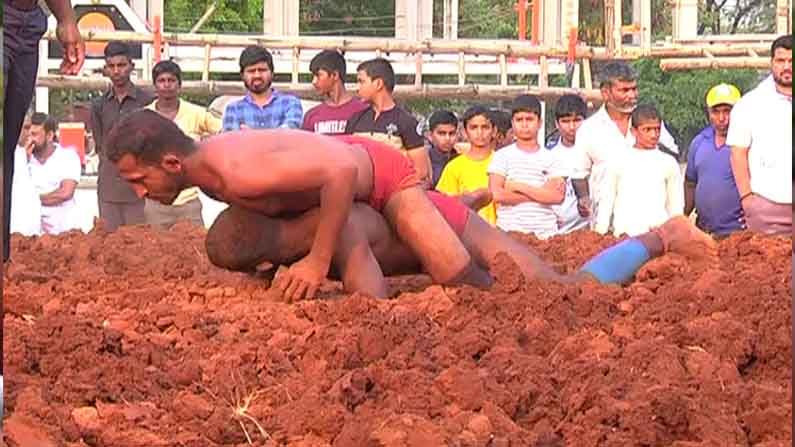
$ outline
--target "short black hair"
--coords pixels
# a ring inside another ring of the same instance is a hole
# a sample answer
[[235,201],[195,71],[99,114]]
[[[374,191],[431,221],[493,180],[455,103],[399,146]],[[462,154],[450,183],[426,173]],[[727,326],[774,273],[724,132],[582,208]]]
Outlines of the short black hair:
[[604,65],[604,66],[600,72],[600,88],[611,87],[615,81],[619,81],[630,82],[637,81],[638,77],[637,72],[627,63],[623,61],[611,61]]
[[512,122],[510,113],[504,110],[498,109],[490,109],[491,120],[497,128],[500,133],[504,135],[512,128]]
[[117,56],[126,56],[128,60],[132,61],[132,51],[130,47],[127,43],[119,41],[110,41],[106,46],[104,50],[104,58],[107,59]]
[[555,119],[558,120],[565,117],[575,116],[580,116],[584,119],[587,115],[587,106],[584,100],[579,95],[573,94],[564,94],[559,99],[556,105],[555,112]]
[[474,105],[467,109],[464,114],[462,118],[463,124],[465,128],[469,121],[473,118],[479,116],[483,116],[493,125],[492,115],[487,107],[480,105]]
[[256,45],[250,45],[245,48],[241,54],[239,60],[240,72],[242,73],[246,67],[259,63],[265,62],[268,66],[272,73],[274,69],[273,57],[266,48]]
[[459,121],[455,114],[450,111],[446,110],[437,110],[432,113],[428,120],[429,130],[432,131],[439,125],[448,125],[457,126]]
[[541,104],[539,99],[533,95],[524,94],[516,97],[511,106],[511,114],[512,118],[517,112],[527,112],[535,114],[540,118],[541,116]]
[[170,73],[174,75],[177,79],[180,85],[182,84],[182,72],[180,66],[176,63],[171,60],[163,60],[154,65],[152,72],[152,82],[154,83],[160,75],[166,73]]
[[112,128],[104,144],[105,155],[112,162],[118,162],[125,154],[131,154],[137,159],[152,164],[157,164],[167,152],[175,152],[186,156],[194,152],[197,147],[193,139],[189,137],[171,120],[152,110],[142,109],[124,115]]
[[637,106],[634,110],[631,115],[631,121],[632,127],[637,128],[644,123],[653,120],[662,121],[661,115],[655,106],[651,104],[642,104]]
[[55,119],[51,117],[47,114],[40,112],[36,112],[31,115],[31,125],[43,126],[46,133],[51,132],[55,133],[57,129],[57,123]]
[[323,70],[329,73],[336,72],[344,84],[346,73],[346,62],[343,56],[340,52],[332,50],[323,50],[312,58],[309,67],[310,73],[317,74],[318,70]]
[[382,80],[387,91],[391,93],[394,89],[396,82],[393,68],[390,62],[383,58],[375,58],[362,63],[357,67],[357,71],[364,71],[371,80],[380,79]]
[[775,39],[771,46],[771,58],[774,57],[775,51],[780,48],[792,51],[793,35],[791,34],[787,35],[783,35]]

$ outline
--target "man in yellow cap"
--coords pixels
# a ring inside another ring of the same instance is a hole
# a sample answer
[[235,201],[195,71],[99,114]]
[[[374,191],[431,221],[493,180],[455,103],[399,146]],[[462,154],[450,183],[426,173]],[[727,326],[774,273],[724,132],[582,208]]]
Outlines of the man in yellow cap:
[[690,146],[685,177],[685,215],[690,215],[695,208],[697,212],[697,226],[704,231],[718,237],[725,236],[732,232],[744,229],[739,193],[732,172],[730,147],[725,143],[729,127],[731,110],[741,97],[739,89],[733,85],[722,83],[711,88],[706,95],[706,110],[710,124],[693,139]]

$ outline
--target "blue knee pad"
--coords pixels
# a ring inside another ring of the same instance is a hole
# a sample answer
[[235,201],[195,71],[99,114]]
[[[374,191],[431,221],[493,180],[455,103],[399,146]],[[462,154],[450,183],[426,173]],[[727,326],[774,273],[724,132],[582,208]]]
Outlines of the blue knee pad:
[[604,284],[622,284],[631,281],[638,270],[647,262],[651,259],[649,252],[645,245],[640,240],[632,238],[621,242],[604,250],[586,263],[580,270],[593,275],[600,282]]

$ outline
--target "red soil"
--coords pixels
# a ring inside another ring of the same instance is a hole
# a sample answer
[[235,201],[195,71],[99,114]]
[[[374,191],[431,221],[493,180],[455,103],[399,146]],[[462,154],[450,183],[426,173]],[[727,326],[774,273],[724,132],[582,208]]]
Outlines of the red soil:
[[[5,272],[5,418],[2,444],[9,446],[240,446],[252,444],[301,447],[326,446],[789,446],[791,442],[791,241],[741,234],[720,243],[720,262],[714,265],[695,265],[676,255],[667,255],[648,264],[629,287],[595,285],[564,286],[522,281],[508,261],[494,266],[500,282],[492,291],[432,286],[421,276],[393,279],[391,285],[402,294],[392,301],[340,295],[338,284],[328,283],[320,300],[287,304],[268,292],[264,280],[212,268],[203,252],[203,230],[181,225],[166,233],[135,227],[115,232],[13,240],[15,259]],[[560,270],[573,270],[612,241],[586,232],[544,242],[525,240]]]

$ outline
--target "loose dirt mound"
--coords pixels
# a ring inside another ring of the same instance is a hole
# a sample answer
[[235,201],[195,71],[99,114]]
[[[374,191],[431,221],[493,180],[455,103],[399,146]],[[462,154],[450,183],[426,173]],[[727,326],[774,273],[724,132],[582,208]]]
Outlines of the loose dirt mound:
[[[203,250],[203,230],[181,225],[166,233],[135,227],[116,232],[14,240],[15,259],[4,274],[6,414],[3,436],[6,446],[215,446],[219,445],[356,446],[789,446],[791,442],[791,241],[739,234],[720,243],[720,262],[715,265],[694,265],[672,254],[647,264],[631,287],[563,286],[521,281],[503,259],[495,268],[501,283],[491,291],[431,286],[423,276],[401,278],[390,283],[401,295],[392,301],[340,295],[337,284],[328,283],[322,300],[286,304],[267,291],[263,280],[220,270],[209,265]],[[545,242],[525,240],[560,270],[573,270],[613,240],[581,233]]]

